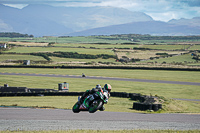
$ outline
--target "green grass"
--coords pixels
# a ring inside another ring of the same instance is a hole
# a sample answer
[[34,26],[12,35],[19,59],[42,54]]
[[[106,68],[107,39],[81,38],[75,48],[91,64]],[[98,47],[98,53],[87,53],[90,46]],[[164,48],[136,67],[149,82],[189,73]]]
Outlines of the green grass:
[[0,68],[0,72],[4,72],[25,73],[31,73],[50,74],[57,74],[76,75],[80,75],[85,72],[86,76],[98,76],[111,77],[128,78],[141,79],[160,80],[174,81],[193,82],[200,82],[199,76],[200,78],[200,72],[198,71],[180,71],[154,70],[141,70],[133,69],[135,70],[127,69],[44,69],[36,68],[38,69],[30,68]]
[[200,50],[200,45],[195,45],[193,46],[188,50]]
[[49,42],[62,43],[110,43],[114,44],[119,43],[125,43],[130,42],[132,41],[117,39],[119,40],[115,40],[101,39],[95,37],[89,36],[87,37],[67,37],[63,38],[55,37],[45,37],[29,38],[12,38],[0,37],[0,41],[5,42],[9,42],[7,41],[13,42],[17,41],[36,42],[44,42],[51,43]]
[[[118,58],[122,58],[122,56],[127,56],[128,58],[141,59],[150,59],[150,57],[161,57],[160,55],[156,55],[156,53],[166,53],[170,55],[171,54],[178,54],[185,53],[185,51],[168,51],[154,50],[148,51],[150,50],[117,50],[116,52],[118,56]],[[145,61],[140,61],[141,63]],[[191,59],[192,59],[192,58],[190,55]]]
[[56,62],[60,62],[62,64],[63,62],[63,64],[67,62],[73,64],[73,62],[81,62],[79,63],[84,62],[82,63],[93,62],[97,63],[100,62],[108,62],[112,63],[110,62],[115,63],[115,59],[114,58],[104,59],[100,58],[96,59],[81,59],[67,58],[52,57],[49,57],[53,60],[52,61]]
[[164,63],[162,62],[171,63],[175,63],[173,64],[178,63],[184,63],[182,64],[186,63],[185,64],[192,62],[193,63],[197,61],[191,58],[194,58],[190,55],[192,54],[184,54],[186,55],[172,56],[174,57],[163,58],[157,59],[146,61],[141,61],[144,62],[155,62],[156,61],[158,63]]
[[[6,39],[10,40],[14,44],[20,44],[16,41],[29,42],[37,42],[38,46],[42,43],[46,42],[45,46],[50,42],[54,42],[53,46],[56,47],[16,47],[10,50],[1,52],[5,53],[10,52],[23,53],[46,52],[53,52],[57,51],[68,52],[77,52],[80,54],[90,54],[94,55],[99,54],[106,54],[113,55],[117,54],[119,59],[125,56],[129,58],[140,59],[148,59],[151,57],[160,57],[155,53],[162,53],[175,54],[184,53],[188,51],[173,51],[179,49],[177,50],[186,49],[190,47],[189,43],[190,44],[195,44],[196,40],[176,40],[173,38],[172,40],[140,40],[135,44],[122,44],[125,43],[133,43],[132,41],[128,41],[128,35],[119,37],[115,36],[99,36],[77,37],[65,37],[63,38],[55,37],[29,38],[0,38],[0,41],[6,42]],[[125,64],[117,62],[113,59],[106,60],[102,59],[89,60],[77,59],[62,58],[52,57],[53,64],[70,64],[71,61],[73,65],[79,65],[78,61],[79,62],[87,62],[85,63],[96,62],[92,65],[99,65],[96,63],[100,62],[110,62],[110,64],[123,65],[145,65],[149,66],[148,62],[157,62],[156,66],[160,65],[160,63],[166,62],[169,66],[172,65],[178,67],[183,67],[181,66],[186,65],[189,67],[196,65],[198,68],[198,63],[188,55],[183,56],[171,57],[162,59],[146,61],[140,61],[135,64],[131,62],[129,64]],[[147,50],[143,51],[139,50],[129,50],[135,47],[140,47],[154,49],[158,50]],[[196,50],[200,48],[200,45],[195,45],[188,50]],[[114,54],[113,48],[120,48]],[[24,56],[25,61],[28,56]],[[101,44],[95,44],[99,42]],[[19,57],[23,59],[23,56]],[[6,58],[9,59],[8,55]],[[50,64],[44,64],[47,65],[52,65]],[[150,37],[152,39],[155,37]],[[12,56],[10,58],[12,61]],[[151,45],[156,44],[158,45]]]
[[[39,88],[58,89],[58,83],[68,82],[70,87],[70,91],[84,91],[88,89],[92,89],[97,84],[105,85],[103,84],[108,83],[112,84],[113,90],[111,91],[120,92],[137,93],[141,93],[147,95],[151,95],[149,94],[163,96],[169,98],[178,98],[195,99],[199,99],[200,89],[199,91],[199,86],[171,84],[148,83],[138,82],[122,81],[106,80],[90,79],[62,78],[52,77],[22,76],[0,75],[1,80],[0,81],[1,86],[6,83],[12,86],[18,86],[32,88]],[[122,70],[96,69],[90,70],[92,69],[19,69],[15,69],[9,68],[11,69],[0,68],[0,72],[30,73],[49,74],[72,75],[80,75],[84,73],[88,76],[97,76],[114,77],[131,78],[144,79],[161,80],[178,81],[195,82],[199,82],[199,72],[192,72],[170,71],[157,71],[135,70]]]
[[[49,42],[64,43],[108,43],[112,44],[129,43],[133,43],[133,41],[129,41],[134,38],[130,37],[127,37],[130,35],[126,35],[123,37],[124,36],[119,37],[115,36],[90,36],[86,37],[82,36],[78,37],[62,37],[64,38],[56,37],[46,37],[28,38],[16,38],[0,37],[0,41],[5,42],[11,41],[11,42],[15,41],[32,42],[44,42],[51,43]],[[147,44],[155,44],[153,43],[160,44],[175,44],[183,42],[189,44],[194,42],[199,44],[200,39],[189,39],[183,38],[181,39],[180,37],[174,38],[174,37],[170,40],[169,38],[165,39],[158,39],[158,40],[154,37],[152,36],[147,38],[139,36],[138,35],[138,39],[135,35],[134,40],[138,40],[134,43]],[[127,40],[128,39],[130,40]]]
[[176,50],[185,49],[189,48],[190,45],[142,45],[143,48],[157,49],[168,50]]
[[97,48],[107,49],[120,48],[131,48],[132,49],[134,47],[139,47],[139,45],[128,45],[114,44],[79,44],[69,43],[66,43],[62,44],[55,44],[52,46],[58,46],[58,47],[62,46],[69,47],[79,47],[92,48],[90,47]]
[[[77,102],[78,98],[74,96],[37,96],[35,97],[1,97],[0,100],[0,106],[13,106],[35,108],[48,108],[67,109],[72,109],[73,105]],[[200,102],[182,101],[170,100],[165,103],[163,103],[163,110],[158,112],[161,113],[200,113]],[[133,110],[133,102],[136,102],[126,98],[122,98],[110,97],[110,98],[107,104],[105,104],[105,111],[116,112],[130,112],[134,113],[137,112],[137,113],[141,112],[146,113],[150,113],[147,111],[141,111]]]
[[8,76],[0,75],[1,80],[0,83],[2,85],[6,83],[10,86],[26,87],[31,88],[41,88],[54,89],[58,89],[58,83],[68,82],[69,84],[70,91],[85,91],[85,90],[94,88],[96,84],[100,84],[103,85],[106,83],[110,83],[113,87],[112,91],[119,92],[137,93],[141,93],[145,95],[151,95],[149,94],[163,96],[169,98],[178,98],[195,99],[199,99],[200,89],[199,91],[199,86],[180,85],[166,84],[147,83],[137,82],[116,81],[110,80],[106,80],[86,79],[82,79],[62,78],[48,77],[44,77],[16,76]]
[[43,52],[53,52],[57,51],[68,52],[76,52],[80,54],[90,54],[94,55],[99,54],[105,54],[114,55],[113,51],[109,50],[101,49],[92,49],[76,48],[68,48],[52,47],[18,47],[14,48],[8,51],[4,51],[6,52],[10,52],[23,53],[28,53]]
[[8,61],[11,60],[16,60],[14,61],[21,60],[25,60],[40,61],[47,61],[42,57],[38,56],[26,55],[20,55],[8,54],[10,55],[4,54],[0,54],[0,62],[8,60]]

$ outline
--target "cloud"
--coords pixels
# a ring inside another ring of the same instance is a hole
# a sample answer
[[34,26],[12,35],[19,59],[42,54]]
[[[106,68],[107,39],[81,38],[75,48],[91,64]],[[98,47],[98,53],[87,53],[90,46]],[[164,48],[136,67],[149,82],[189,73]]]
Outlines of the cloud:
[[27,4],[4,4],[4,5],[16,8],[21,9],[29,5]]
[[5,23],[0,19],[0,31],[3,32],[13,31],[13,28],[9,25]]
[[0,3],[21,8],[24,7],[21,5],[28,4],[46,4],[54,6],[78,7],[84,7],[105,6],[109,6],[114,7],[123,8],[127,9],[131,11],[136,11],[143,12],[149,15],[156,20],[167,21],[171,19],[188,18],[192,18],[198,16],[200,16],[200,0],[0,0]]

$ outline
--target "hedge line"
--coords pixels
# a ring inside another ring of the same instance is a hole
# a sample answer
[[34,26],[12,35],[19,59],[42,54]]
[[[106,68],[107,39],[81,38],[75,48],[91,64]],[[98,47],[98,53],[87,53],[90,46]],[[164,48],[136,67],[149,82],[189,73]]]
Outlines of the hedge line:
[[166,67],[168,68],[164,67],[141,67],[125,66],[63,66],[65,65],[59,66],[48,66],[32,65],[0,65],[0,68],[56,68],[54,67],[58,68],[69,69],[73,68],[84,69],[136,69],[151,70],[167,70],[182,71],[200,71],[200,69],[198,68],[174,68]]
[[112,58],[116,59],[118,58],[114,55],[102,54],[93,55],[89,54],[80,54],[76,52],[66,52],[56,51],[58,52],[48,53],[30,53],[30,55],[39,56],[41,56],[49,61],[52,60],[48,57],[51,56],[53,56],[63,58],[68,58],[83,59],[94,59],[101,58],[105,59]]

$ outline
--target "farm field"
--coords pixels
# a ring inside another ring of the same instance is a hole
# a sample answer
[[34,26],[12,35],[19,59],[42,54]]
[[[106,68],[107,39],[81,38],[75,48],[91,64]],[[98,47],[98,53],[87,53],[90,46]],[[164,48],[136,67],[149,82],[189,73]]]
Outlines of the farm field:
[[199,82],[200,80],[199,81],[200,72],[196,71],[180,71],[154,70],[140,70],[134,69],[136,70],[118,69],[58,69],[52,69],[44,68],[46,69],[36,68],[38,69],[30,68],[0,68],[0,72],[15,73],[30,73],[49,74],[69,75],[75,75],[79,76],[83,73],[85,73],[87,77],[88,76],[97,76],[108,77],[127,78],[141,79],[158,80],[175,81],[190,82]]
[[15,48],[5,52],[5,53],[9,52],[22,53],[31,53],[44,52],[42,53],[49,52],[53,52],[57,51],[66,52],[77,52],[81,54],[94,54],[92,55],[101,54],[109,54],[113,55],[114,54],[111,50],[97,49],[93,49],[95,50],[91,49],[75,48],[60,48],[54,47],[56,48],[52,47],[18,47],[16,48]]
[[16,60],[31,60],[36,61],[40,60],[45,61],[45,59],[41,57],[37,56],[28,55],[24,56],[26,55],[18,55],[11,54],[7,55],[0,55],[0,61],[2,62],[7,60],[7,61],[11,60],[9,61]]
[[[144,35],[114,35],[112,36],[101,36],[79,37],[51,37],[29,38],[0,38],[0,43],[7,43],[8,47],[5,49],[0,49],[0,65],[24,66],[23,61],[26,60],[30,60],[32,66],[54,66],[54,69],[24,68],[0,68],[0,72],[21,73],[51,74],[68,75],[80,75],[84,73],[88,76],[94,76],[111,77],[126,78],[173,81],[190,82],[195,82],[200,83],[199,79],[200,75],[199,71],[174,71],[123,69],[59,69],[59,66],[111,66],[134,66],[157,67],[180,68],[188,68],[198,70],[200,67],[199,57],[200,37],[160,37]],[[58,89],[58,83],[68,82],[70,86],[70,91],[77,91],[81,92],[92,88],[97,84],[111,83],[114,92],[140,93],[145,95],[162,96],[168,99],[174,98],[187,99],[199,99],[200,91],[199,86],[171,84],[120,81],[89,79],[81,79],[48,77],[42,78],[26,76],[16,76],[0,75],[0,86],[6,83],[10,86],[18,86],[32,88],[37,88]],[[167,112],[200,112],[200,102],[170,100],[170,103],[164,105]],[[117,99],[122,100],[119,108],[127,103],[127,107],[125,110],[117,110],[120,111],[132,111],[128,107],[132,105],[132,101],[121,99]],[[117,106],[113,102],[117,100],[114,98],[110,100],[110,111],[114,111]],[[12,100],[4,105],[11,105],[16,99],[10,99]],[[15,105],[28,106],[20,103],[15,103]],[[44,102],[39,106],[48,106]],[[70,56],[62,56],[70,53]],[[65,108],[63,103],[63,107],[57,107],[60,108]],[[53,107],[57,105],[52,105]]]
[[101,36],[80,36],[74,37],[70,36],[56,37],[48,37],[50,36],[39,37],[19,38],[0,37],[0,41],[9,42],[31,42],[44,43],[44,42],[48,43],[52,42],[59,43],[108,43],[113,44],[128,43],[147,44],[155,44],[153,43],[160,44],[200,44],[200,40],[199,36],[152,36],[148,35],[130,34],[122,34],[124,35],[119,35]]
[[[134,70],[112,69],[47,69],[17,68],[0,68],[0,72],[21,73],[51,74],[68,75],[75,75],[80,76],[83,72],[88,76],[99,76],[108,77],[129,78],[140,79],[161,80],[171,81],[194,82],[199,82],[199,78],[200,74],[199,72],[185,71],[175,71],[143,70]],[[141,93],[147,95],[151,94],[154,95],[161,95],[165,94],[165,97],[172,98],[199,99],[197,94],[199,93],[198,86],[174,85],[170,84],[163,86],[163,84],[149,83],[132,82],[118,81],[120,82],[113,81],[109,81],[113,85],[115,91],[134,93]],[[39,81],[37,77],[12,76],[7,76],[1,75],[1,79],[0,83],[3,84],[7,83],[11,86],[25,86],[29,88],[40,88],[57,89],[57,84],[60,82],[70,82],[70,87],[72,91],[82,91],[93,88],[95,83],[96,84],[100,83],[104,85],[106,81],[102,80],[99,83],[99,80],[95,80],[81,79],[81,81],[78,79],[71,79],[67,78],[65,79],[44,77],[46,78]],[[191,94],[192,95],[188,95],[188,93]],[[85,86],[83,87],[80,86]],[[82,89],[79,88],[84,88]]]
[[[200,38],[195,36],[181,37],[168,37],[163,36],[163,37],[143,35],[131,35],[123,35],[101,36],[75,37],[51,37],[29,38],[6,38],[0,37],[0,42],[4,42],[8,44],[8,49],[1,49],[0,58],[1,56],[0,64],[6,65],[6,63],[9,65],[22,65],[22,60],[30,60],[31,65],[75,65],[88,65],[88,64],[97,66],[102,65],[107,65],[139,66],[145,66],[152,67],[156,66],[163,67],[161,66],[174,67],[182,67],[199,68],[199,53],[198,49],[200,48]],[[78,54],[78,58],[74,56],[61,57],[59,54],[59,58],[56,54],[52,55],[48,54],[56,52],[62,52],[69,53]],[[112,55],[112,57],[99,56],[94,58],[87,58],[92,55]],[[12,57],[16,55],[16,59]],[[31,56],[27,56],[27,55],[33,54]],[[37,55],[35,53],[41,53]],[[32,56],[34,54],[35,57]]]

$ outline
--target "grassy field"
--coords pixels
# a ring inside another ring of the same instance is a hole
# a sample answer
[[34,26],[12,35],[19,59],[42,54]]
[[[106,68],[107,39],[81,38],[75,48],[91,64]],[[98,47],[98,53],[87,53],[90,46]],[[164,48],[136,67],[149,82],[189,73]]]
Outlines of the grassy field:
[[143,48],[156,49],[161,50],[159,49],[166,50],[177,50],[186,49],[190,47],[190,45],[142,45]]
[[[52,37],[30,38],[0,38],[0,42],[8,42],[11,44],[19,45],[5,51],[1,51],[0,58],[0,63],[4,65],[6,64],[21,65],[20,63],[14,64],[14,61],[29,60],[37,62],[42,61],[46,62],[48,61],[41,56],[19,55],[23,53],[50,52],[60,51],[65,52],[77,52],[80,54],[92,54],[90,55],[102,54],[117,55],[119,59],[124,57],[138,59],[148,59],[151,57],[161,57],[155,54],[160,53],[177,54],[189,52],[183,49],[194,50],[199,49],[200,39],[193,39],[190,37],[171,37],[172,39],[164,37],[154,37],[135,35],[115,35],[113,36],[100,36],[78,37]],[[163,96],[168,99],[172,98],[195,99],[199,99],[200,91],[199,86],[170,84],[147,83],[119,81],[107,80],[81,79],[46,77],[41,78],[37,77],[13,76],[0,75],[0,85],[7,83],[11,86],[24,86],[30,88],[39,88],[58,89],[58,83],[67,82],[70,84],[70,91],[84,91],[92,88],[97,84],[102,84],[109,83],[113,86],[113,91],[120,92],[139,93],[146,95],[154,95]],[[0,72],[29,73],[72,75],[80,75],[84,73],[88,76],[96,76],[111,77],[128,78],[172,81],[193,82],[199,82],[200,73],[198,71],[194,72],[190,71],[152,71],[146,70],[104,69],[30,69],[8,68],[0,68]],[[126,63],[116,62],[114,58],[104,59],[100,58],[96,59],[82,59],[68,58],[50,57],[51,61],[49,64],[38,64],[41,65],[85,65],[89,63],[93,65],[132,65],[161,66],[164,61],[168,67],[198,67],[200,63],[193,59],[190,52],[189,54],[157,59],[137,62],[130,62]],[[191,112],[199,112],[199,102],[183,102],[181,108],[173,107],[177,101],[170,101],[171,104],[166,105],[166,111],[180,112],[184,112],[183,109],[188,110],[185,108],[195,108]],[[133,50],[134,47],[156,49],[158,50]],[[15,52],[20,54],[5,54],[9,52]],[[47,47],[50,42],[55,47]],[[148,62],[154,62],[152,64]],[[112,50],[114,47],[115,51]],[[128,106],[132,104],[131,102]]]
[[162,62],[171,63],[181,63],[186,64],[190,62],[195,62],[194,58],[193,60],[191,54],[184,54],[186,55],[181,55],[165,58],[156,59],[145,61],[140,61],[143,62],[151,62],[164,63]]
[[92,48],[97,48],[106,49],[121,48],[130,48],[132,49],[134,47],[140,47],[140,45],[128,44],[130,45],[126,44],[81,44],[67,43],[60,43],[58,44],[53,44],[53,46],[58,47],[75,47],[79,48],[77,47]]
[[45,43],[43,42],[48,43],[54,42],[57,43],[110,43],[114,44],[119,43],[129,43],[132,41],[118,39],[114,40],[108,39],[102,39],[95,37],[91,36],[85,37],[81,36],[83,37],[63,37],[65,38],[59,37],[45,37],[29,38],[12,38],[0,37],[0,41],[5,42],[30,42]]
[[[187,113],[189,112],[196,113],[200,113],[200,102],[170,100],[170,98],[193,99],[199,99],[200,91],[199,86],[185,85],[150,83],[135,82],[123,81],[104,80],[90,79],[84,79],[68,78],[48,77],[16,76],[0,75],[0,86],[6,83],[10,85],[8,86],[13,86],[33,88],[58,89],[58,83],[66,82],[70,84],[69,85],[70,91],[77,91],[82,92],[88,89],[92,89],[97,84],[103,85],[106,83],[112,84],[112,91],[115,92],[140,93],[146,95],[153,95],[163,96],[169,100],[163,105],[164,109],[163,112],[183,112]],[[162,71],[140,70],[121,70],[99,69],[36,69],[30,69],[8,68],[0,68],[0,72],[28,73],[50,74],[71,75],[80,75],[84,73],[88,76],[95,76],[114,77],[131,78],[142,79],[161,80],[176,81],[195,82],[199,82],[199,72],[170,71]],[[36,104],[33,105],[34,102],[29,100],[28,98],[24,97],[8,97],[10,98],[1,97],[0,100],[2,105],[7,105],[30,106],[35,106],[44,107],[42,106],[70,109],[77,99],[77,97],[34,97],[30,99],[35,99]],[[132,100],[121,98],[114,98],[112,97],[107,105],[107,111],[115,111],[132,112],[136,112],[133,110],[131,110],[133,102]],[[64,103],[58,105],[56,104],[59,99]],[[69,104],[65,103],[70,100]],[[21,101],[26,102],[21,104]],[[19,98],[21,100],[16,100]]]
[[36,68],[38,69],[30,68],[0,68],[0,72],[5,72],[24,73],[33,73],[48,74],[75,75],[80,75],[85,72],[86,76],[97,76],[110,77],[129,78],[142,79],[159,80],[174,81],[193,82],[200,82],[199,76],[200,78],[200,72],[198,71],[180,71],[154,70],[141,70],[133,69],[135,70],[121,69],[44,69]]
[[195,45],[188,50],[200,50],[200,45]]
[[48,43],[43,43],[29,42],[8,42],[8,44],[13,44],[21,46],[48,46]]
[[8,54],[10,55],[5,54],[1,54],[0,57],[0,62],[14,60],[25,60],[40,61],[47,61],[42,57],[38,56],[26,55],[20,55]]
[[76,63],[76,64],[80,63],[84,64],[83,63],[93,62],[98,63],[99,62],[103,62],[116,63],[114,58],[104,59],[100,58],[96,59],[81,59],[67,58],[52,57],[49,57],[52,59],[53,63],[51,64],[71,64]]
[[[112,36],[99,36],[77,37],[51,37],[29,38],[4,38],[0,37],[0,42],[5,42],[9,44],[14,44],[16,46],[1,52],[5,54],[9,52],[13,52],[17,53],[16,55],[24,53],[32,53],[43,52],[43,53],[59,51],[66,52],[76,52],[80,54],[88,54],[95,55],[100,54],[117,55],[119,62],[113,59],[101,59],[101,58],[93,60],[87,59],[64,58],[56,57],[48,57],[52,60],[48,64],[45,62],[41,65],[63,65],[67,64],[76,65],[85,65],[89,64],[96,65],[129,65],[144,65],[152,67],[151,63],[148,62],[153,62],[155,66],[162,66],[163,61],[169,67],[194,67],[192,66],[198,67],[200,66],[198,60],[193,59],[193,56],[189,56],[193,50],[198,50],[200,47],[200,39],[197,37],[162,37],[139,35],[114,35]],[[4,56],[1,55],[2,59],[0,60],[0,64],[7,64],[6,60],[13,60],[8,63],[13,63],[13,65],[20,65],[20,63],[16,63],[16,60],[19,60],[23,58],[25,60],[37,61],[40,66],[41,64],[40,60],[35,58],[24,56],[20,56],[20,59],[15,59],[14,61],[12,56],[9,57],[7,56],[4,61]],[[190,52],[187,56],[181,56],[166,58],[162,58],[154,60],[149,60],[150,58],[161,57],[161,55],[157,55],[157,53],[166,53],[170,55],[173,54],[187,53]],[[133,50],[133,48],[144,48],[143,50]],[[138,59],[142,61],[134,62],[133,59]],[[50,43],[52,47],[48,47]],[[144,50],[146,48],[151,50]],[[143,60],[148,60],[144,62]],[[127,58],[129,59],[127,62]]]
[[108,50],[102,49],[91,49],[75,48],[68,48],[52,47],[16,47],[18,48],[14,48],[8,51],[5,52],[9,52],[24,53],[29,53],[44,52],[53,52],[57,51],[68,52],[76,52],[80,54],[90,54],[94,55],[99,54],[105,54],[114,55],[113,51],[109,49]]
[[[73,105],[77,102],[78,98],[74,96],[47,96],[39,97],[41,96],[37,96],[35,97],[1,97],[0,100],[0,106],[12,106],[16,107],[16,106],[20,107],[37,108],[50,108],[55,109],[53,108],[62,109],[72,109]],[[171,100],[165,102],[167,103],[163,103],[163,110],[157,112],[162,113],[200,113],[200,102],[182,101]],[[118,112],[123,112],[142,113],[151,113],[148,111],[141,111],[133,110],[133,102],[136,102],[126,98],[122,98],[110,97],[108,104],[105,104],[105,111]],[[153,113],[155,112],[150,112]]]
[[[121,50],[116,50],[115,54],[116,53],[118,57],[119,58],[123,58],[121,57],[125,56],[129,58],[140,59],[150,59],[150,57],[161,57],[161,55],[156,55],[156,53],[166,53],[170,55],[171,54],[177,54],[177,55],[182,53],[186,53],[188,51],[169,51],[153,50],[150,51],[148,50],[143,51],[145,50],[123,50],[119,49]],[[191,59],[189,60],[192,60],[192,58],[190,55]]]
[[113,89],[112,91],[118,92],[139,93],[146,95],[151,95],[149,94],[163,96],[167,98],[178,98],[195,99],[199,99],[200,89],[199,91],[199,86],[180,85],[166,84],[146,83],[136,82],[116,81],[118,82],[111,80],[105,80],[85,79],[81,79],[61,78],[40,77],[20,76],[10,76],[0,75],[1,79],[2,79],[0,83],[2,85],[6,83],[10,86],[26,87],[31,88],[39,88],[54,89],[58,89],[58,83],[68,82],[70,87],[70,91],[85,91],[85,90],[94,88],[96,84],[99,84],[104,85],[105,83],[109,83],[112,85]]
[[153,43],[160,44],[174,44],[178,43],[185,44],[199,44],[200,40],[199,37],[195,37],[195,38],[190,36],[186,37],[176,36],[178,37],[171,36],[173,37],[159,36],[160,37],[145,35],[133,35],[127,34],[129,35],[121,35],[103,36],[89,36],[83,37],[85,36],[73,37],[46,37],[28,38],[16,38],[0,37],[0,41],[2,41],[6,42],[10,41],[17,42],[15,41],[32,42],[45,42],[50,43],[48,42],[63,43],[110,43],[114,44],[125,43],[132,43],[149,44],[155,44]]
[[[198,65],[198,62],[195,61],[191,55],[192,54],[181,55],[165,58],[156,59],[152,60],[149,60],[150,57],[161,57],[161,55],[156,55],[157,53],[178,54],[184,53],[188,51],[167,51],[153,50],[149,51],[135,50],[125,50],[119,49],[121,50],[115,50],[115,54],[112,50],[108,49],[91,49],[77,48],[73,48],[45,47],[19,47],[8,51],[3,52],[3,53],[14,52],[19,53],[19,54],[1,54],[0,57],[0,63],[4,63],[8,61],[27,60],[36,61],[47,61],[47,60],[40,56],[22,55],[20,55],[20,53],[27,53],[46,52],[53,52],[57,51],[68,52],[77,52],[80,54],[89,54],[93,55],[100,54],[107,54],[112,55],[116,54],[119,59],[125,57],[131,58],[144,60],[145,59],[147,61],[137,61],[137,64],[140,63],[142,64],[150,62],[156,62],[160,64],[164,62],[168,64],[178,65],[176,64],[179,63],[186,65]],[[105,59],[100,58],[96,59],[82,59],[68,58],[52,57],[50,56],[52,62],[50,63],[55,64],[66,64],[83,63],[93,62],[96,63],[101,62],[105,62],[117,64],[122,65],[122,63],[118,62],[113,58]],[[134,63],[127,63],[130,65],[134,65]]]

